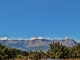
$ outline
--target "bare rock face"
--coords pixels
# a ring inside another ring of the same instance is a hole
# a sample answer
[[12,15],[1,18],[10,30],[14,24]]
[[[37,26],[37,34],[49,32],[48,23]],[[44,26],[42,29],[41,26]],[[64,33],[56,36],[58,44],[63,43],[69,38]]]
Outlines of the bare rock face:
[[70,38],[65,39],[63,40],[64,39],[58,40],[53,40],[53,42],[59,42],[68,47],[69,47],[73,46],[77,44],[77,42]]
[[62,39],[60,40],[56,39],[58,40],[54,39],[54,40],[40,39],[28,40],[0,40],[0,44],[1,42],[2,44],[10,47],[19,49],[27,51],[32,50],[33,51],[38,50],[42,49],[41,50],[45,51],[49,48],[49,44],[52,42],[59,42],[66,46],[70,47],[77,44],[78,43],[73,40],[73,39],[67,38],[69,39]]

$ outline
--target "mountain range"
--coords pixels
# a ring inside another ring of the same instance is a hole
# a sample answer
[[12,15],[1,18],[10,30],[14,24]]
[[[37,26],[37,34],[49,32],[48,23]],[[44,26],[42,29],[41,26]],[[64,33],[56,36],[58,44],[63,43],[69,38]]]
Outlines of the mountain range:
[[45,51],[49,49],[49,44],[52,42],[59,42],[68,47],[70,47],[77,44],[77,42],[70,38],[62,39],[56,39],[52,40],[48,39],[45,39],[41,38],[43,39],[39,39],[25,40],[13,40],[15,39],[11,40],[6,39],[8,40],[0,40],[0,43],[7,46],[18,49],[25,51],[33,50],[32,51],[38,50],[42,49],[41,50]]

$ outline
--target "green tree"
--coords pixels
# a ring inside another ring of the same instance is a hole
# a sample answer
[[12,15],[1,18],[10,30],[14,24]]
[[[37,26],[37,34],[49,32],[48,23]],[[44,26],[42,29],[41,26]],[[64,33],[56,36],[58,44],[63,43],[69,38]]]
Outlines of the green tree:
[[68,48],[67,47],[62,45],[61,43],[57,42],[56,43],[52,42],[53,43],[49,44],[50,47],[48,51],[47,50],[48,55],[51,59],[55,58],[59,59],[57,58],[67,58],[68,52]]

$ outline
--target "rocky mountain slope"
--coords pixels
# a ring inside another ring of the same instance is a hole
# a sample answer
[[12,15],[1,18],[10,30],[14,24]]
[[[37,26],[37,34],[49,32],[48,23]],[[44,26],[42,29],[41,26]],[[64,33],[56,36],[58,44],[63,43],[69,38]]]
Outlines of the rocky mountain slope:
[[0,44],[1,42],[2,44],[10,47],[19,49],[27,51],[32,50],[32,51],[41,49],[42,50],[46,51],[49,47],[49,44],[52,42],[59,42],[63,44],[64,45],[68,46],[69,47],[77,44],[77,42],[70,38],[66,38],[68,39],[58,39],[50,40],[44,39],[40,39],[26,40],[0,40]]

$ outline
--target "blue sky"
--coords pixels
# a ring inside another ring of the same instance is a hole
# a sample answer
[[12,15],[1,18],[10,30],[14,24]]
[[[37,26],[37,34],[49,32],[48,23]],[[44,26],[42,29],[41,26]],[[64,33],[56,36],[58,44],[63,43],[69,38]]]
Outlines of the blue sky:
[[15,37],[13,38],[18,38],[20,37],[25,38],[36,37],[40,36],[44,37],[48,37],[53,39],[54,38],[63,38],[67,36],[68,37],[70,37],[76,40],[80,40],[80,0],[0,0],[0,37],[2,37],[6,36],[10,38]]

